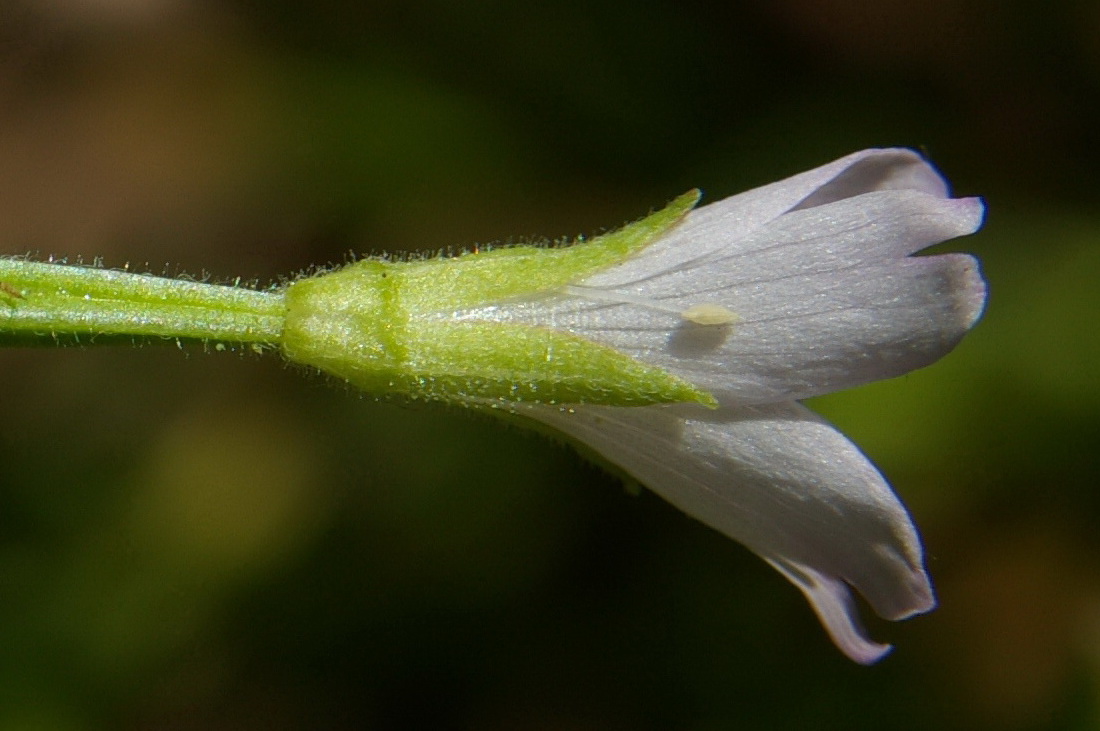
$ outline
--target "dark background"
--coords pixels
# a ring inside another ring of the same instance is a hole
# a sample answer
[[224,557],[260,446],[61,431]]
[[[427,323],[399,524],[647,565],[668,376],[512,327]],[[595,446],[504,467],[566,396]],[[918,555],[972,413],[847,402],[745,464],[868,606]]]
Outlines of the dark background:
[[635,218],[695,185],[714,200],[869,146],[908,145],[928,153],[963,194],[986,196],[990,219],[981,235],[946,245],[981,254],[992,293],[985,322],[941,365],[814,403],[868,451],[907,501],[924,533],[942,608],[902,625],[873,624],[873,635],[896,643],[895,653],[873,669],[854,666],[831,647],[798,592],[751,554],[644,492],[637,498],[563,448],[480,417],[378,403],[264,357],[165,348],[2,351],[0,367],[0,729],[809,729],[1090,729],[1100,726],[1100,493],[1097,488],[1100,238],[1100,4],[1084,0],[867,0],[424,2],[96,0],[0,1],[0,250],[229,280],[239,275],[262,284],[358,252],[452,249],[479,243],[594,233]]

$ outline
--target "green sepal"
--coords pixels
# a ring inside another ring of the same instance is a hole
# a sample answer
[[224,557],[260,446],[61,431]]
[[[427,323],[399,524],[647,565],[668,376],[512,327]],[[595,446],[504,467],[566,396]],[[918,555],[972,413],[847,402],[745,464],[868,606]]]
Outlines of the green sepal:
[[587,403],[627,406],[689,401],[715,406],[714,397],[675,375],[568,332],[538,327],[459,318],[461,311],[557,290],[637,254],[682,219],[698,200],[697,190],[675,199],[668,207],[613,233],[567,247],[518,246],[437,259],[397,262],[373,259],[357,262],[337,271],[299,280],[286,288],[287,318],[281,339],[286,358],[334,374],[369,392],[456,402],[490,399],[547,403]]

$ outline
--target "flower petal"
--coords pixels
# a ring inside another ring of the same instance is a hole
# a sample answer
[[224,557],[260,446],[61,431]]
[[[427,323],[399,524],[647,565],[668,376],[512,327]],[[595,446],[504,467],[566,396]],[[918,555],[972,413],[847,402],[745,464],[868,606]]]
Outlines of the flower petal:
[[926,160],[913,150],[902,148],[886,148],[860,151],[841,159],[838,163],[847,162],[843,169],[791,210],[813,207],[874,191],[897,190],[909,190],[920,191],[940,197],[948,196],[948,186],[941,174]]
[[911,149],[893,148],[866,150],[848,155],[824,166],[711,203],[693,211],[663,244],[647,251],[647,258],[654,263],[652,269],[664,270],[701,257],[710,251],[727,247],[783,215],[794,211],[812,208],[869,193],[905,190],[922,193],[934,198],[946,199],[948,184],[934,167]]
[[984,203],[978,198],[947,199],[912,190],[874,192],[815,207],[795,210],[748,232],[731,225],[694,226],[694,216],[714,206],[725,206],[726,200],[690,212],[683,223],[634,258],[587,279],[588,287],[619,288],[656,297],[690,293],[692,280],[701,272],[709,272],[731,283],[750,281],[766,275],[782,275],[795,267],[819,271],[909,255],[940,242],[973,233],[981,226],[984,214]]
[[676,315],[633,308],[604,308],[586,329],[572,329],[558,318],[556,324],[672,372],[713,393],[720,400],[753,403],[805,398],[903,374],[931,363],[949,352],[975,322],[984,303],[985,288],[975,259],[959,254],[903,260],[840,270],[790,276],[728,288],[723,296],[704,299],[736,313],[738,320],[725,328],[707,328],[676,321]]
[[940,197],[947,197],[947,184],[935,168],[913,150],[902,148],[873,148],[853,153],[817,168],[726,198],[721,207],[710,206],[698,222],[703,226],[718,218],[736,217],[738,228],[750,230],[798,207],[809,207],[872,191],[907,189],[922,191]]
[[[952,349],[981,314],[986,291],[975,259],[964,255],[906,258],[906,254],[951,237],[971,233],[980,225],[984,209],[979,199],[944,199],[922,192],[904,190],[871,193],[790,213],[739,239],[736,232],[695,228],[691,237],[678,229],[636,257],[566,290],[530,300],[506,303],[466,316],[564,329],[673,372],[725,400],[752,403],[805,398],[901,374],[932,363]],[[712,305],[736,315],[726,326],[699,326],[681,316],[699,305]],[[678,248],[704,251],[694,259],[670,261],[665,254]]]
[[909,516],[884,480],[859,450],[831,426],[799,404],[793,402],[754,407],[723,407],[713,411],[683,405],[630,408],[596,407],[557,408],[522,404],[516,412],[552,427],[632,476],[690,515],[742,543],[774,565],[803,591],[838,647],[856,661],[869,664],[889,649],[870,640],[859,623],[849,586],[859,591],[879,615],[894,620],[930,610],[936,603],[924,568],[921,544]]
[[820,621],[836,645],[852,660],[865,665],[873,664],[890,652],[892,646],[870,640],[860,622],[850,589],[844,582],[804,566],[768,559],[768,563],[778,570],[801,590],[813,608]]

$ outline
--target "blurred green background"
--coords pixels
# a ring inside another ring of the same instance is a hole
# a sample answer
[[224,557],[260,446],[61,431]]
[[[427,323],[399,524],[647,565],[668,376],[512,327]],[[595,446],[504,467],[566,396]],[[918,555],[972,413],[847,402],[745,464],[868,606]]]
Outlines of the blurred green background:
[[963,193],[985,195],[991,213],[982,234],[946,245],[981,254],[992,292],[987,318],[951,357],[930,369],[816,402],[882,466],[921,524],[942,605],[934,614],[899,625],[873,624],[873,635],[896,643],[895,654],[871,669],[854,666],[830,645],[799,594],[753,555],[645,493],[637,497],[555,444],[470,415],[377,403],[263,357],[164,348],[0,351],[0,729],[75,729],[1092,729],[1100,726],[1100,495],[1097,488],[1100,238],[1100,2],[1005,0],[636,0],[629,2],[366,1],[3,0],[0,4],[0,245],[4,251],[263,282],[358,252],[437,249],[594,232],[631,220],[695,185],[714,200],[866,147],[901,144],[925,150]]

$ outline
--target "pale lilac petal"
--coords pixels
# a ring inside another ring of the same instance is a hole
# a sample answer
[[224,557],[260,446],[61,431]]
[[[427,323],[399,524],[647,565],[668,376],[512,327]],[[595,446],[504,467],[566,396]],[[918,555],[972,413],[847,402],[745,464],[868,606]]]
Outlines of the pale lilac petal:
[[872,148],[853,153],[821,166],[744,192],[725,199],[721,207],[712,207],[699,222],[712,218],[735,217],[742,228],[749,230],[798,207],[807,207],[864,193],[882,190],[907,189],[918,190],[942,197],[947,196],[947,184],[935,168],[913,150],[902,148]]
[[[955,346],[979,316],[984,303],[985,287],[975,259],[966,255],[956,254],[902,260],[844,270],[784,277],[776,280],[732,287],[721,296],[701,300],[723,305],[740,318],[727,328],[700,327],[677,320],[677,315],[609,305],[589,315],[592,319],[575,331],[639,359],[669,370],[715,394],[721,400],[749,403],[805,398],[907,373],[936,361]],[[557,328],[573,329],[558,319]]]
[[592,287],[619,288],[642,295],[660,297],[689,295],[694,288],[691,284],[702,274],[719,282],[736,283],[780,276],[799,271],[822,271],[906,256],[938,243],[975,232],[983,223],[984,205],[978,198],[951,199],[937,197],[922,192],[907,190],[869,193],[829,204],[791,212],[751,231],[710,226],[701,229],[691,226],[692,217],[710,206],[690,212],[683,223],[637,256],[591,277],[585,283]]
[[825,204],[873,191],[896,190],[909,190],[920,191],[940,197],[948,197],[949,190],[946,180],[930,163],[913,150],[902,148],[887,148],[862,151],[841,159],[852,162],[841,171],[790,210],[796,210]]
[[714,410],[682,405],[633,408],[522,406],[516,412],[560,431],[699,520],[741,542],[779,569],[805,593],[837,645],[857,662],[872,662],[886,651],[867,637],[853,607],[850,587],[858,591],[879,615],[893,620],[930,610],[936,604],[923,563],[921,544],[909,516],[880,474],[859,450],[831,426],[796,402],[752,407],[724,407]]
[[652,263],[651,272],[668,270],[718,249],[727,248],[785,214],[875,192],[909,190],[940,199],[947,198],[947,183],[933,166],[912,150],[896,148],[866,150],[849,155],[821,167],[708,204],[694,211],[667,237],[646,252],[646,259]]
[[[722,242],[721,231],[699,231],[703,239],[685,238],[679,228],[638,256],[564,291],[464,313],[462,317],[522,323],[569,331],[673,372],[715,394],[721,400],[755,403],[805,398],[901,374],[932,363],[952,349],[980,315],[985,299],[985,287],[975,259],[962,255],[910,258],[905,255],[948,238],[972,233],[981,223],[984,209],[979,199],[944,199],[922,192],[904,190],[871,193],[787,214],[745,237]],[[682,313],[699,304],[719,305],[738,316],[728,327],[702,327],[683,321]],[[656,260],[673,244],[683,249],[697,248],[707,252],[667,270]]]

